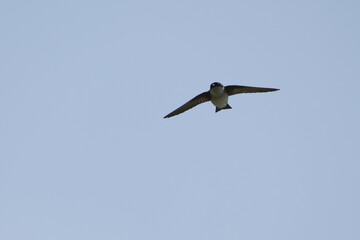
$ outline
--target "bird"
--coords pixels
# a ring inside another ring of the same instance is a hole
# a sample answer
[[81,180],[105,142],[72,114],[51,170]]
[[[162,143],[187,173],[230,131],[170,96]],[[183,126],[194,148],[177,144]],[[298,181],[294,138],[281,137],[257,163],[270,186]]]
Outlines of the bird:
[[178,108],[163,117],[168,118],[175,116],[184,112],[202,103],[209,101],[215,106],[215,113],[225,109],[232,109],[232,107],[228,104],[228,100],[229,96],[237,94],[246,93],[253,93],[268,92],[277,91],[280,89],[274,88],[270,88],[256,87],[236,85],[231,85],[225,86],[218,82],[213,82],[210,86],[210,90],[202,93],[196,96]]

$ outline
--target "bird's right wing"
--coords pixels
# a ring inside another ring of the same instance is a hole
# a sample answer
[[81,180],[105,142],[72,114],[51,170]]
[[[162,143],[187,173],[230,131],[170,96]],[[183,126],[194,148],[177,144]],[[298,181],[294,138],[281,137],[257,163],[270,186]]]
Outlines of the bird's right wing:
[[210,95],[209,91],[208,91],[200,94],[195,97],[187,102],[183,105],[178,108],[164,117],[165,118],[169,118],[173,116],[177,115],[186,111],[200,104],[205,102],[210,101]]

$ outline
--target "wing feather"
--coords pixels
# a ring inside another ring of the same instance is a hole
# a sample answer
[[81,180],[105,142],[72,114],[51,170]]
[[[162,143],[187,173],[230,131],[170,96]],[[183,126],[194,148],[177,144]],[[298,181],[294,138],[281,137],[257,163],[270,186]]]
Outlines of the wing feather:
[[186,111],[202,103],[206,102],[210,100],[210,95],[209,91],[205,92],[204,92],[196,96],[192,99],[187,102],[181,106],[164,117],[165,118],[169,118],[173,116],[177,115]]
[[271,88],[267,88],[255,87],[248,86],[232,85],[228,85],[230,86],[226,86],[225,89],[229,96],[237,94],[246,93],[254,93],[267,92],[276,91],[280,89]]

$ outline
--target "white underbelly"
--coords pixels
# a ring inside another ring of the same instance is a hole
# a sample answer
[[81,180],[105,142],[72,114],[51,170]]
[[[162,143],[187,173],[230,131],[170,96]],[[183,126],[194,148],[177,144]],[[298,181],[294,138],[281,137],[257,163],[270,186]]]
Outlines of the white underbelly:
[[223,108],[227,105],[228,101],[228,96],[227,94],[223,94],[217,97],[215,97],[213,96],[211,100],[211,101],[215,106],[219,108]]

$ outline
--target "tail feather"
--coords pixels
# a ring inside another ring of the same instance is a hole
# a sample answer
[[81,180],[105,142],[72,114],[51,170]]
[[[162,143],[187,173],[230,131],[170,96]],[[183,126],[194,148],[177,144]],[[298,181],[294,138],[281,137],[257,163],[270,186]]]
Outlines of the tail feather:
[[227,109],[232,109],[232,108],[228,103],[224,108],[220,108],[216,107],[215,112],[222,111],[220,110]]

